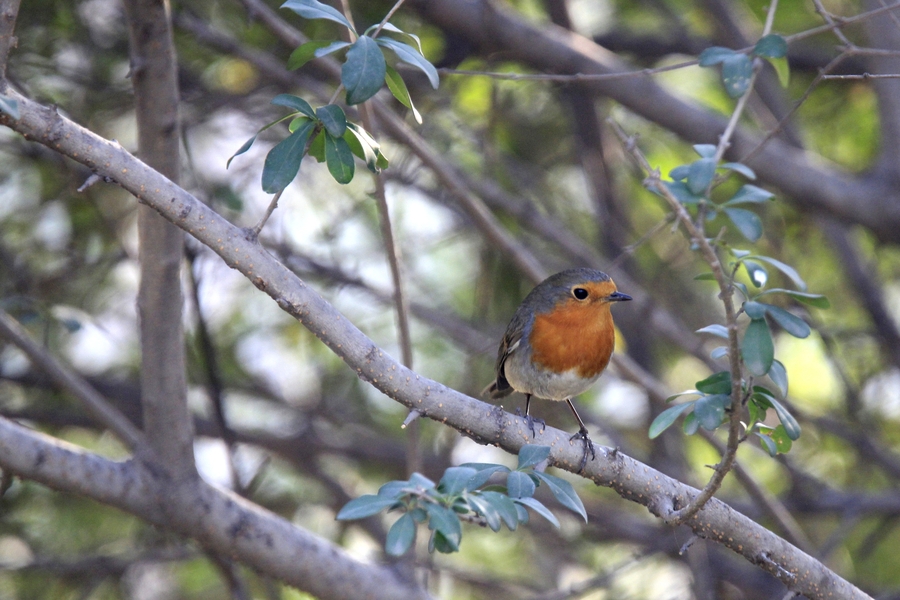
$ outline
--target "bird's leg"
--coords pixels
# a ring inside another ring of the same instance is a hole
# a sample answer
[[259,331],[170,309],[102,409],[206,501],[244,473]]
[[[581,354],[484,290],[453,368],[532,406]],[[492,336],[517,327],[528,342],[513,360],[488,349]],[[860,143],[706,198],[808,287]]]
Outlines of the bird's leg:
[[577,473],[581,473],[586,465],[589,452],[593,461],[596,457],[593,444],[589,437],[587,429],[570,399],[566,399],[566,401],[576,418],[580,426],[579,431],[570,437],[570,441],[576,439],[581,439],[584,447],[582,459]]
[[[546,425],[544,419],[535,419],[529,415],[531,394],[525,394],[526,400],[524,418],[525,416],[526,423],[530,430],[534,439],[536,434],[535,429],[535,423],[540,423],[543,431]],[[518,416],[521,416],[521,412],[517,408],[516,412]]]

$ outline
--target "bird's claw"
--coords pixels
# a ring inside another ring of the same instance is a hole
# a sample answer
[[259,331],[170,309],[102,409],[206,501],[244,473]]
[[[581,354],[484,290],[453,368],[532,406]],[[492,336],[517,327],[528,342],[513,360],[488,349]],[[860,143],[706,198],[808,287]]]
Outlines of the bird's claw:
[[[533,439],[536,435],[535,424],[538,423],[541,425],[542,434],[546,426],[545,420],[533,417],[529,414],[525,414],[524,417],[526,421],[526,424],[532,434]],[[520,409],[518,407],[516,410],[516,415],[521,417],[523,416]]]
[[545,429],[546,425],[544,419],[534,418],[530,415],[526,415],[525,418],[528,426],[532,434],[532,438],[534,438],[536,434],[535,431],[535,424],[538,423],[541,425],[542,434]]
[[591,460],[595,460],[596,456],[592,441],[590,440],[587,429],[583,428],[570,437],[570,441],[577,439],[581,439],[584,447],[583,455],[577,473],[582,473],[587,462],[588,454],[590,452]]

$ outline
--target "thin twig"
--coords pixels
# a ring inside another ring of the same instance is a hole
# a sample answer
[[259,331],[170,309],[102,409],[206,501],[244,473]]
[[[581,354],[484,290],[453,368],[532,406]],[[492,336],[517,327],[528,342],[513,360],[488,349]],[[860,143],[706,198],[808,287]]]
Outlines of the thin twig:
[[251,230],[255,237],[258,237],[261,231],[277,206],[279,200],[285,189],[283,189],[274,195],[266,211],[263,216],[255,226]]
[[[374,195],[380,218],[380,226],[391,273],[394,292],[394,302],[396,311],[402,364],[411,369],[413,368],[413,357],[409,318],[408,300],[404,292],[402,262],[399,248],[396,243],[387,202],[384,178],[381,173],[374,173],[375,189]],[[422,459],[419,444],[419,427],[415,422],[418,411],[412,410],[402,426],[407,431],[407,470],[409,474],[421,470]],[[369,101],[359,105],[359,115],[365,129],[374,135],[375,131]],[[347,1],[342,0],[343,11],[348,20],[353,21]],[[400,0],[392,9],[397,10],[403,0]],[[379,29],[386,23],[387,16]],[[348,32],[352,39],[352,32]]]
[[[587,73],[564,74],[524,73],[511,73],[453,69],[445,68],[438,69],[439,74],[446,75],[482,76],[495,79],[516,81],[525,80],[561,82],[598,81],[652,75],[672,71],[698,65],[698,60],[692,60],[662,67],[642,69],[631,71],[599,74]],[[743,50],[749,52],[750,48]]]
[[224,400],[224,388],[218,362],[217,350],[210,333],[200,300],[200,278],[198,274],[197,252],[191,244],[186,244],[185,253],[188,265],[191,299],[194,305],[197,331],[198,349],[206,376],[207,390],[213,409],[213,416],[227,450],[231,489],[244,497],[246,490],[241,481],[236,462],[236,434],[228,425],[225,413]]
[[405,0],[398,0],[391,9],[390,9],[374,31],[371,36],[372,38],[376,38],[397,10],[401,7]]
[[648,175],[644,182],[645,186],[658,192],[669,204],[681,225],[685,228],[692,243],[696,245],[709,266],[720,289],[719,296],[725,309],[725,319],[727,324],[730,367],[732,374],[732,411],[729,428],[727,451],[706,486],[689,505],[664,517],[669,524],[681,524],[693,517],[716,492],[733,464],[739,439],[740,430],[741,386],[741,367],[736,318],[733,299],[733,288],[714,249],[685,208],[662,181],[658,169],[652,169],[646,158],[634,142],[614,120],[609,118],[608,122],[625,147]]
[[833,25],[828,24],[824,25],[791,35],[784,37],[789,44],[793,42],[834,30],[834,28],[842,28],[900,8],[900,3],[892,5],[885,6],[850,17],[836,19]]

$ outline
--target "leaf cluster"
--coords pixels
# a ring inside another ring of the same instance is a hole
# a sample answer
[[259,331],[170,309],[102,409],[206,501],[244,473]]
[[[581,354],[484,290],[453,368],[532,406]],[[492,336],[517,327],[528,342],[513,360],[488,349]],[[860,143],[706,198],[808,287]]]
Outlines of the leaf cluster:
[[[346,104],[350,106],[364,102],[373,97],[385,83],[397,100],[410,109],[418,123],[422,123],[421,116],[415,107],[402,76],[385,61],[384,50],[390,50],[400,61],[421,70],[434,88],[438,87],[439,79],[436,69],[424,56],[418,36],[403,31],[389,22],[368,29],[359,36],[350,21],[336,9],[317,0],[289,0],[281,5],[306,19],[326,19],[346,26],[356,39],[353,43],[340,40],[314,40],[303,44],[293,51],[288,61],[288,69],[300,68],[312,59],[339,53],[344,54],[340,83],[346,91]],[[286,119],[291,119],[289,127],[290,135],[271,150],[266,158],[262,176],[262,188],[266,193],[278,194],[296,177],[303,157],[308,154],[325,163],[332,177],[340,184],[350,183],[355,173],[354,155],[364,161],[371,172],[376,173],[389,165],[374,137],[361,126],[348,120],[343,109],[334,103],[313,110],[307,101],[291,94],[281,94],[272,99],[273,104],[293,108],[295,112],[266,125],[243,145],[227,162],[249,150],[259,133]],[[376,35],[383,32],[395,35],[402,39]]]
[[[517,468],[512,470],[503,465],[490,463],[470,463],[448,468],[437,484],[417,472],[407,481],[392,481],[383,485],[375,495],[365,495],[348,502],[337,515],[338,520],[354,520],[368,517],[386,510],[403,512],[390,528],[385,543],[385,550],[390,555],[399,556],[407,552],[414,544],[418,525],[426,525],[430,531],[429,550],[447,553],[458,551],[461,541],[463,519],[486,527],[497,533],[504,524],[510,531],[529,521],[528,507],[558,527],[559,520],[546,506],[533,496],[541,483],[547,486],[557,501],[588,521],[584,505],[569,482],[534,469],[549,457],[550,446],[526,445],[520,449]],[[505,477],[505,486],[490,481]]]
[[[690,436],[702,428],[712,432],[728,422],[727,412],[732,405],[733,377],[739,377],[743,403],[749,412],[749,422],[745,423],[746,435],[756,435],[770,455],[788,451],[800,434],[799,424],[768,387],[753,384],[753,378],[767,376],[784,398],[788,392],[788,374],[783,364],[774,358],[774,344],[770,321],[795,338],[807,338],[811,332],[810,326],[802,318],[787,310],[763,300],[773,295],[783,295],[801,303],[820,308],[829,308],[828,300],[824,296],[807,292],[807,285],[794,268],[780,260],[727,246],[721,235],[707,241],[715,248],[731,255],[728,287],[742,296],[743,302],[736,316],[745,315],[750,320],[739,336],[740,363],[746,373],[737,374],[724,370],[696,383],[696,388],[674,395],[666,401],[687,395],[698,396],[693,400],[676,405],[660,413],[650,426],[650,438],[656,438],[684,414],[683,431]],[[762,221],[755,213],[739,206],[763,204],[772,199],[773,194],[752,184],[744,184],[727,200],[717,203],[713,201],[711,191],[716,186],[718,170],[739,174],[751,180],[755,179],[755,173],[743,163],[716,163],[716,146],[706,144],[693,146],[700,158],[691,163],[674,168],[670,173],[672,180],[662,183],[677,201],[696,212],[701,226],[722,212],[748,241],[757,242],[763,235]],[[791,281],[796,289],[776,288],[764,289],[769,280],[769,268],[774,268]],[[713,324],[700,329],[698,333],[710,334],[726,341],[730,339],[728,325]],[[776,428],[764,424],[767,409],[774,409],[780,422]],[[713,359],[727,358],[730,352],[728,345],[716,347],[710,354]],[[749,287],[735,277],[743,268],[751,283]],[[697,276],[697,280],[715,280],[714,274],[710,272]]]
[[748,53],[717,46],[708,48],[699,55],[699,66],[704,67],[710,67],[721,64],[721,80],[727,94],[732,98],[738,98],[744,95],[749,89],[753,73],[753,58],[757,57],[769,60],[778,72],[782,85],[786,85],[788,76],[788,69],[786,57],[788,47],[787,42],[783,36],[776,34],[769,34],[761,38]]

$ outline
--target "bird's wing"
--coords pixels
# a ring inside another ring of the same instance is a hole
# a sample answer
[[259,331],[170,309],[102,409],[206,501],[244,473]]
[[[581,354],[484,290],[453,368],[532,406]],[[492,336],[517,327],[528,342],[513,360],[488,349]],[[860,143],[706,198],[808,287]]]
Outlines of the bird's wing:
[[488,390],[493,398],[504,396],[512,392],[513,390],[505,376],[505,363],[507,359],[519,346],[524,333],[520,330],[511,334],[507,333],[502,340],[498,355],[496,367],[496,381],[490,386]]

